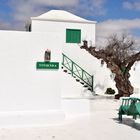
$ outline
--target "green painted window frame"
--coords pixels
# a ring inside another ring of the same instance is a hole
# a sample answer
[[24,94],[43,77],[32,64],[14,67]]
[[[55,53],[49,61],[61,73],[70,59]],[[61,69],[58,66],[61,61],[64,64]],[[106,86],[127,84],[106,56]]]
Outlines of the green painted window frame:
[[66,43],[81,43],[81,30],[79,29],[66,29]]

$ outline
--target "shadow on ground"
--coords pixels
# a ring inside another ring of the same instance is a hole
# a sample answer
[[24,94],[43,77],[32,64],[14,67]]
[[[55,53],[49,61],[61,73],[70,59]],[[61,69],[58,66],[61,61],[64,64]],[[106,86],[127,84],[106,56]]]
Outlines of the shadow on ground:
[[[133,129],[140,130],[140,123],[135,122],[135,120],[130,118],[123,118],[123,120],[121,121],[118,120],[118,118],[113,118],[114,122],[115,120],[117,124],[118,123],[121,125],[126,125],[133,128]],[[139,117],[138,119],[140,119]]]

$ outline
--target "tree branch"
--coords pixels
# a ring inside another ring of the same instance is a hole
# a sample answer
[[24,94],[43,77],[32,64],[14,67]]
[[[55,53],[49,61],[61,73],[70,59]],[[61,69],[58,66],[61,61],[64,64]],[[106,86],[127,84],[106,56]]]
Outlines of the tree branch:
[[90,54],[98,59],[101,59],[106,62],[107,66],[111,71],[113,73],[117,73],[122,74],[120,67],[116,64],[115,63],[113,60],[113,59],[112,55],[108,54],[108,52],[107,51],[102,49],[102,50],[97,51],[96,52],[95,47],[88,47],[90,48],[82,46],[83,49],[87,50]]
[[140,60],[140,52],[137,53],[128,58],[128,60],[126,60],[126,64],[128,64],[127,67],[127,68],[129,71],[135,62]]

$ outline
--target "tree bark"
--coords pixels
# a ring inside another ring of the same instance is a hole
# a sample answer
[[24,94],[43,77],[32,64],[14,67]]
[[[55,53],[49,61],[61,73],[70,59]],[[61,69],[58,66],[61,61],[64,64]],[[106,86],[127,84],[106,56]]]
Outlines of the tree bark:
[[129,76],[130,78],[129,73],[128,73],[124,75],[116,74],[115,79],[114,79],[116,83],[116,88],[118,89],[118,93],[119,94],[115,95],[115,99],[118,99],[123,96],[125,97],[129,97],[132,93],[133,95],[133,91],[134,89],[129,80]]

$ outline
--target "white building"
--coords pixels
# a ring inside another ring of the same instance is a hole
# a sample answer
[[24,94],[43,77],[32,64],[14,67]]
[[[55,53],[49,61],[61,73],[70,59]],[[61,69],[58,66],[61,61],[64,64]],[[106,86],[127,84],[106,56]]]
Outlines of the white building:
[[[73,62],[73,68],[74,74],[72,71],[73,76],[80,78],[80,82],[83,82],[82,79],[86,81],[89,75],[84,71],[87,71],[91,76],[94,75],[94,82],[88,81],[87,84],[90,82],[91,85],[93,85],[93,90],[98,94],[103,94],[107,87],[115,88],[114,84],[110,77],[110,72],[105,66],[101,67],[100,61],[90,55],[85,51],[80,49],[83,40],[87,40],[91,45],[95,45],[95,34],[96,22],[87,20],[74,15],[68,12],[59,10],[52,10],[38,17],[31,17],[31,32],[15,31],[0,31],[1,44],[0,49],[0,120],[0,127],[4,125],[44,125],[64,119],[64,113],[61,107],[61,97],[77,97],[82,96],[85,94],[89,94],[92,92],[88,90],[89,87],[85,88],[79,83],[75,81],[73,77],[67,74],[62,72],[61,67],[61,63],[63,62],[65,66],[71,65],[66,68],[71,68]],[[43,67],[49,66],[54,67],[54,63],[59,63],[59,68],[55,69],[37,69],[37,62],[42,63]],[[44,63],[44,54],[47,49],[51,51],[51,64]],[[138,79],[134,79],[132,76],[132,81],[136,81],[135,82],[136,87],[139,87]],[[66,55],[65,57],[62,57],[62,53]]]
[[[61,36],[61,38],[62,46],[58,46],[58,44],[56,44],[57,49],[62,47],[62,53],[63,53],[71,59],[77,64],[85,70],[93,75],[93,71],[92,73],[93,68],[91,66],[91,62],[90,64],[91,59],[89,55],[83,51],[81,51],[80,46],[83,42],[83,40],[86,40],[91,43],[89,44],[95,46],[95,35],[96,21],[90,21],[77,16],[65,11],[59,10],[52,10],[50,11],[37,17],[32,17],[31,20],[31,31],[34,32],[50,32],[54,34],[60,34]],[[62,85],[63,87],[61,92],[62,96],[79,96],[79,94],[83,93],[83,90],[85,91],[85,89],[80,89],[73,88],[73,92],[67,88],[76,87],[73,85],[74,86],[70,86],[71,84],[63,82],[66,80],[62,80]],[[56,39],[54,37],[54,39],[52,41]],[[77,95],[75,93],[76,91]],[[87,57],[86,59],[84,58]],[[65,86],[64,86],[63,85],[67,85]],[[77,54],[78,52],[78,56]]]
[[[67,56],[91,75],[94,75],[94,91],[97,93],[104,93],[107,87],[111,87],[115,88],[115,86],[113,82],[110,77],[111,72],[104,66],[104,70],[101,66],[100,61],[93,57],[83,50],[80,49],[80,47],[83,43],[83,40],[87,40],[89,44],[89,45],[94,46],[95,44],[96,23],[96,21],[90,21],[77,16],[65,11],[57,10],[52,10],[50,11],[37,17],[32,17],[31,20],[31,26],[32,32],[51,32],[54,34],[60,34],[61,36],[62,48],[62,52]],[[70,89],[74,86],[68,86],[71,84],[68,84],[62,88],[62,96],[79,96],[79,94],[85,94],[83,93],[87,90],[79,88],[81,89],[79,89],[73,88],[73,93],[71,90],[67,90],[68,88]],[[65,85],[67,83],[63,82],[65,83],[61,85]],[[57,47],[59,48],[58,44]],[[76,91],[77,95],[75,93]]]

